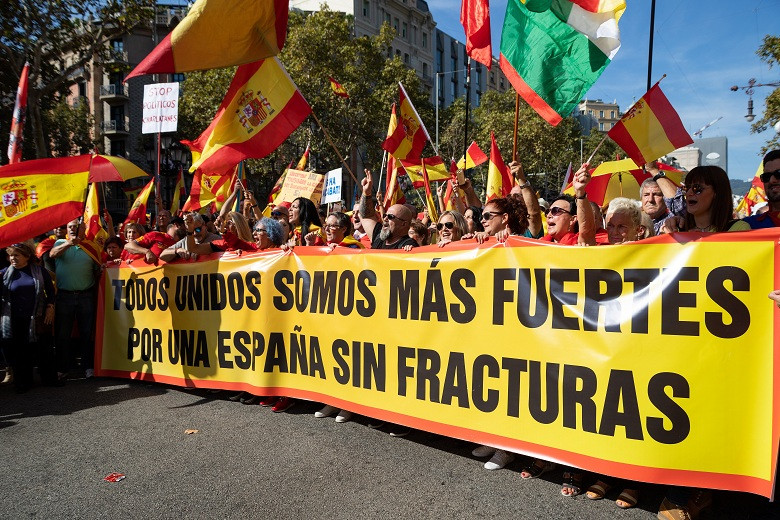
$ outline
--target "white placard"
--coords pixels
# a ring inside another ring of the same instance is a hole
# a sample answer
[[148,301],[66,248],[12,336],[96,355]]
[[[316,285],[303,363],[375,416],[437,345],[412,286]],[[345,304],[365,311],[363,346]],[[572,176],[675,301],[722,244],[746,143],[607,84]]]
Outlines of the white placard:
[[150,133],[173,132],[177,131],[178,111],[179,83],[176,82],[172,83],[161,83],[145,85],[144,90],[142,124],[142,133],[146,134]]
[[325,177],[323,189],[323,195],[321,203],[325,204],[327,203],[342,201],[341,191],[342,187],[342,168],[338,168],[327,172]]

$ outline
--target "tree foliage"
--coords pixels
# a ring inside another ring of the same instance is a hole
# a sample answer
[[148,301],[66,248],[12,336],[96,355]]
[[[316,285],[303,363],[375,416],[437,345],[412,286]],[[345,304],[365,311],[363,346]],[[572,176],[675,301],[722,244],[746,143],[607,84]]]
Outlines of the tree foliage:
[[[90,62],[101,63],[111,56],[110,40],[128,32],[143,19],[152,20],[152,0],[52,0],[44,2],[32,0],[0,2],[0,91],[1,108],[0,125],[8,125],[19,78],[25,62],[30,62],[27,123],[25,127],[25,158],[48,156],[55,135],[61,137],[60,121],[49,117],[59,114],[67,116],[66,112],[53,109],[63,99],[77,74]],[[7,126],[0,128],[7,136]],[[75,140],[71,145],[79,147]]]
[[[776,88],[766,99],[765,105],[765,109],[761,118],[754,122],[751,128],[751,133],[759,133],[780,122],[780,88]],[[765,35],[762,45],[757,49],[757,55],[771,67],[780,65],[780,36]],[[774,132],[770,138],[762,149],[762,153],[766,153],[770,150],[780,148],[780,133]]]
[[82,154],[91,152],[96,144],[96,140],[92,136],[90,131],[94,123],[94,118],[90,112],[88,106],[84,101],[72,107],[63,99],[54,104],[51,108],[43,113],[43,126],[50,129],[48,134],[51,145],[51,154],[56,157],[64,157],[76,154]]

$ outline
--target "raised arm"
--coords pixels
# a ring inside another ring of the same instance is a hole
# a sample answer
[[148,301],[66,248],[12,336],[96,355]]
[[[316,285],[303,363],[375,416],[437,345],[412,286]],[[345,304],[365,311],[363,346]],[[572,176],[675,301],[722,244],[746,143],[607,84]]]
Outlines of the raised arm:
[[379,223],[379,219],[374,207],[373,188],[372,175],[369,169],[365,169],[365,176],[361,181],[362,193],[359,206],[361,221],[366,232],[372,239],[375,228]]
[[526,177],[521,163],[517,161],[512,161],[509,165],[510,171],[513,177],[517,180],[519,188],[528,213],[528,229],[533,237],[538,237],[543,229],[542,222],[541,211],[536,194]]
[[592,207],[586,193],[585,189],[590,180],[590,175],[587,170],[588,164],[584,163],[574,176],[573,186],[575,189],[575,195],[577,210],[577,218],[579,229],[579,243],[582,245],[595,245],[595,218]]

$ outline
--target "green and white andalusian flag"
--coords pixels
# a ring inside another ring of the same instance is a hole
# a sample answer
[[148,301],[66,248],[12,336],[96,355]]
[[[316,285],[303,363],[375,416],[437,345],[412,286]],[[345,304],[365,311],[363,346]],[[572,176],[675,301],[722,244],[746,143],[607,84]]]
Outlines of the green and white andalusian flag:
[[519,94],[550,124],[556,125],[571,112],[608,65],[620,47],[618,21],[625,9],[625,0],[509,0],[502,32],[500,62],[501,69]]

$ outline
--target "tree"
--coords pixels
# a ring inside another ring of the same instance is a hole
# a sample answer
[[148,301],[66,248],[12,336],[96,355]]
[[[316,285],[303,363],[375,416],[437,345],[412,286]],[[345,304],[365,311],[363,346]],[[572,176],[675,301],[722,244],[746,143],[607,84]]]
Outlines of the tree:
[[[62,100],[73,81],[73,75],[92,61],[100,64],[111,55],[110,40],[128,32],[143,19],[151,20],[153,0],[53,0],[45,2],[30,0],[18,0],[0,3],[0,71],[0,98],[2,102],[1,124],[8,124],[19,77],[25,62],[30,62],[27,119],[25,130],[25,151],[27,156],[48,157],[53,137],[59,130],[56,125],[48,126],[46,113]],[[60,110],[56,110],[48,115],[65,114]]]
[[[752,124],[751,133],[759,133],[764,131],[771,126],[780,123],[780,88],[776,88],[766,99],[764,112],[762,117]],[[761,60],[769,64],[770,68],[776,65],[780,65],[780,37],[768,35],[765,36],[762,44],[757,51],[757,54]],[[762,148],[762,153],[766,153],[770,150],[780,148],[780,133],[774,132],[772,136]]]
[[96,141],[92,136],[90,131],[94,123],[94,118],[91,114],[87,104],[83,102],[71,107],[64,99],[54,104],[52,108],[43,113],[43,126],[50,129],[49,135],[52,155],[62,157],[78,154],[90,153],[94,149]]

